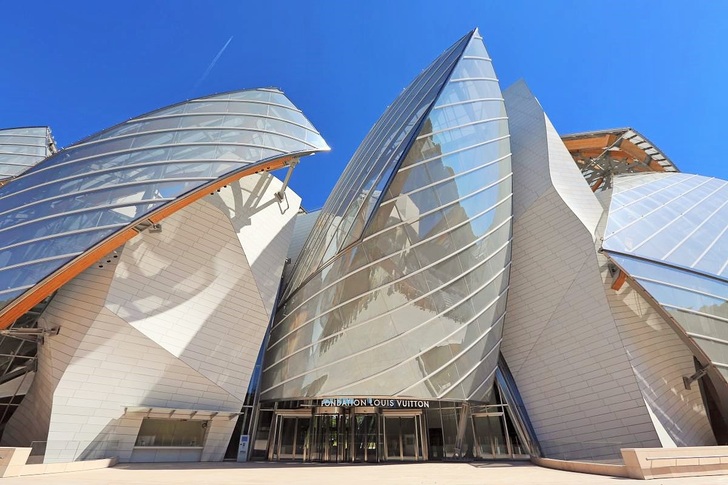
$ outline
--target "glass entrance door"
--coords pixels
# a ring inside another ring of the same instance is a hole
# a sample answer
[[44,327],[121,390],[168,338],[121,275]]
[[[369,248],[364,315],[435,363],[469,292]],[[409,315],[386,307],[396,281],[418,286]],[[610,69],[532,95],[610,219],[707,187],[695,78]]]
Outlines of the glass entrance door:
[[276,415],[276,441],[271,451],[269,459],[276,460],[307,460],[306,451],[308,447],[310,422],[310,416],[301,417],[297,416]]
[[384,441],[384,448],[385,460],[390,461],[415,461],[426,459],[423,455],[422,430],[421,414],[413,415],[383,415]]
[[378,462],[378,444],[379,440],[378,425],[378,415],[374,413],[371,414],[353,414],[351,418],[351,428],[350,432],[352,437],[351,445],[352,455],[352,461],[359,462]]
[[478,458],[494,459],[511,458],[513,454],[509,448],[509,440],[503,412],[495,412],[491,413],[481,413],[472,415],[475,442],[476,456]]
[[338,462],[343,461],[346,448],[345,430],[346,430],[344,414],[325,414],[321,415],[314,415],[313,420],[311,445],[310,448],[310,457],[311,461],[327,462]]

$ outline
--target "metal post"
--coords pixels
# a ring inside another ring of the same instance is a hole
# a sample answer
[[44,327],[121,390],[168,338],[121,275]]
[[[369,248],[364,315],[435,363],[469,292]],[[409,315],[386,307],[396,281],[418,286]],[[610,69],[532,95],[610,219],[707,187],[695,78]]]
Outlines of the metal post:
[[281,189],[276,193],[276,197],[282,202],[285,196],[285,191],[288,185],[291,176],[294,169],[300,160],[296,159],[292,159],[288,165],[289,167],[283,182]]

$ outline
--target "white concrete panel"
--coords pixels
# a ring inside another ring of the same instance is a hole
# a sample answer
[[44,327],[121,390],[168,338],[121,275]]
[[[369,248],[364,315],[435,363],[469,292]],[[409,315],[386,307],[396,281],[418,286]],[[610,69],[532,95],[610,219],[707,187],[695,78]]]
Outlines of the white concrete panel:
[[694,385],[690,391],[684,388],[682,377],[691,375],[696,371],[692,353],[663,318],[639,293],[626,284],[618,292],[611,289],[612,279],[606,268],[606,258],[600,255],[600,264],[603,270],[605,291],[622,340],[645,401],[651,411],[655,427],[661,434],[662,446],[703,446],[716,444],[710,425],[698,385]]
[[[513,149],[514,222],[511,278],[502,350],[513,374],[540,443],[547,456],[575,459],[597,459],[617,456],[620,446],[659,446],[659,441],[607,300],[594,242],[594,233],[600,217],[601,206],[589,190],[573,161],[568,165],[565,150],[538,103],[520,82],[505,92]],[[576,206],[586,204],[588,210]]]
[[276,299],[282,273],[294,230],[295,221],[302,199],[288,187],[285,192],[285,197],[283,201],[278,200],[275,195],[282,187],[282,182],[271,174],[259,173],[242,179],[204,199],[227,216],[239,240],[253,274],[266,311],[270,316]]
[[203,199],[165,219],[161,233],[144,233],[127,244],[119,260],[119,266],[107,298],[109,309],[174,356],[240,399],[244,399],[250,377],[269,319],[237,236],[223,213]]
[[[8,424],[4,440],[26,446],[32,441],[47,441],[45,463],[116,456],[122,461],[146,459],[189,460],[195,452],[198,460],[221,460],[237,419],[221,418],[211,419],[204,448],[175,453],[135,449],[134,445],[143,416],[123,414],[126,406],[144,406],[185,410],[239,412],[270,315],[260,295],[267,292],[274,297],[273,283],[277,287],[299,200],[290,190],[285,211],[272,195],[280,186],[280,182],[267,175],[253,177],[255,183],[236,184],[187,207],[164,220],[161,233],[144,233],[64,286],[45,312],[44,325],[61,327],[60,335],[47,338],[39,353],[39,371],[25,401]],[[257,271],[247,262],[254,257]],[[272,285],[263,291],[258,283]]]
[[554,187],[570,210],[575,214],[584,225],[595,240],[597,227],[603,214],[603,208],[595,196],[558,133],[546,115],[544,114],[548,147],[549,167],[552,182]]

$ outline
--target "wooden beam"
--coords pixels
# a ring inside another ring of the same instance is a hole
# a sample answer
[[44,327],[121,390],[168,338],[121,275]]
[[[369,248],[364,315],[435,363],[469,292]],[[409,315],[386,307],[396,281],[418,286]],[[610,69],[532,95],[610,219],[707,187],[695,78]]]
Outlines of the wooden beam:
[[[31,288],[0,310],[0,329],[5,329],[41,301],[106,255],[119,247],[138,234],[134,228],[142,221],[136,220],[132,224],[97,244],[56,271]],[[204,185],[175,200],[168,203],[152,212],[143,219],[156,223],[205,196],[207,194],[246,176],[263,171],[275,170],[286,166],[295,156],[287,155],[272,160],[263,165],[255,164]]]
[[631,142],[627,140],[622,140],[619,146],[620,150],[624,152],[636,160],[646,162],[649,158],[647,154],[640,148]]
[[598,150],[600,153],[613,144],[617,139],[616,135],[612,134],[608,134],[606,135],[596,136],[587,138],[569,139],[563,140],[565,145],[570,152],[581,150],[590,149]]
[[605,178],[601,177],[596,182],[592,187],[592,191],[595,192],[596,192],[603,183]]
[[612,290],[619,291],[625,282],[627,276],[625,272],[621,270],[619,270],[618,274],[613,283],[611,286]]

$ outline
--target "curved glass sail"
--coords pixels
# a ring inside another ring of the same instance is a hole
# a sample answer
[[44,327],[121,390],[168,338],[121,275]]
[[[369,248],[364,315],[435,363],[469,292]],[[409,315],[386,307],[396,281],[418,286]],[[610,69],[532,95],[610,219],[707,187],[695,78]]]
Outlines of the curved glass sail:
[[6,179],[18,176],[56,151],[54,140],[48,127],[24,127],[0,130],[0,186],[5,178]]
[[46,159],[0,189],[0,308],[7,305],[46,278],[78,259],[91,248],[147,220],[152,214],[177,200],[198,192],[218,180],[277,159],[303,156],[328,149],[327,144],[300,111],[277,89],[255,89],[221,94],[188,101],[140,116],[90,137]]
[[683,173],[669,174],[650,174],[615,177],[615,186],[609,212],[603,248],[615,262],[645,289],[672,317],[728,380],[728,181]]
[[728,181],[709,177],[680,173],[649,173],[616,177],[603,244],[604,250],[632,255],[728,279]]
[[460,40],[417,77],[376,123],[355,154],[325,206],[295,268],[282,306],[271,330],[262,379],[262,400],[344,395],[410,396],[427,399],[481,400],[490,389],[496,367],[508,281],[511,229],[511,173],[508,125],[500,89],[482,39],[476,31]]

